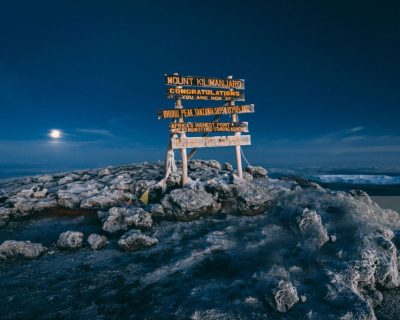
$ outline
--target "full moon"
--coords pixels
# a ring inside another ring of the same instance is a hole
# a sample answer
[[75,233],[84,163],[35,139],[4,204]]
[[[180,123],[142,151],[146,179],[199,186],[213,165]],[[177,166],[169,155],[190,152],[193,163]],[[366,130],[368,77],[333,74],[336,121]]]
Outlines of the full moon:
[[62,134],[62,132],[60,130],[54,129],[49,132],[49,136],[53,139],[57,139],[61,138]]

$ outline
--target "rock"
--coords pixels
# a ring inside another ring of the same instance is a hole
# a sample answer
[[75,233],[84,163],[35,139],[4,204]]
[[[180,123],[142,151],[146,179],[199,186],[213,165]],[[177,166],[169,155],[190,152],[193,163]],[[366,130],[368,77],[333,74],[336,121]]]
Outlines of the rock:
[[165,215],[164,209],[162,205],[157,203],[156,204],[152,204],[149,209],[150,214],[151,212],[152,217],[164,217]]
[[35,212],[40,212],[46,210],[52,209],[57,207],[58,205],[57,200],[54,198],[50,196],[51,197],[47,197],[36,202],[34,207],[33,210]]
[[29,241],[21,241],[9,240],[4,242],[0,246],[0,258],[7,259],[23,258],[28,259],[34,259],[40,256],[46,252],[48,249],[41,244],[37,243],[32,243]]
[[151,228],[153,222],[150,214],[139,207],[113,207],[107,212],[99,212],[98,215],[103,224],[102,229],[107,232],[114,233],[123,230],[127,230],[132,227],[147,229],[145,228]]
[[53,176],[49,175],[41,175],[43,176],[39,176],[37,179],[37,180],[39,183],[43,183],[52,182],[54,180]]
[[228,171],[232,171],[234,170],[232,164],[228,163],[230,162],[225,162],[223,166],[222,165],[222,169]]
[[73,182],[75,180],[69,175],[65,176],[65,177],[58,180],[58,185],[62,185]]
[[107,245],[108,241],[107,237],[100,235],[96,234],[92,234],[88,237],[87,241],[93,250],[98,250],[103,248]]
[[123,235],[118,242],[119,247],[123,250],[127,250],[132,251],[153,246],[157,244],[158,244],[158,240],[155,238],[150,237],[143,234],[142,234],[140,230],[130,230]]
[[20,197],[16,196],[9,199],[13,205],[15,210],[18,214],[18,216],[27,216],[34,213],[40,212],[44,210],[55,208],[57,207],[57,201],[53,196],[49,196],[43,199],[25,198]]
[[188,162],[188,166],[189,170],[201,170],[206,171],[211,169],[220,170],[222,169],[222,166],[219,161],[215,160],[201,160],[195,159],[197,160],[191,160]]
[[220,170],[222,169],[222,166],[219,161],[215,160],[208,160],[207,162],[206,160],[206,165],[207,163],[208,167],[215,169]]
[[120,190],[115,190],[111,191],[106,191],[95,196],[86,199],[82,201],[80,207],[83,209],[102,209],[107,208],[126,203],[131,197],[129,194],[124,192]]
[[49,191],[45,188],[39,191],[37,191],[33,193],[33,197],[37,199],[41,199],[45,198],[48,192]]
[[102,177],[106,176],[111,175],[112,172],[111,171],[109,168],[105,168],[107,169],[101,170],[99,171],[98,176],[98,177]]
[[61,249],[77,249],[82,247],[83,245],[83,237],[84,237],[83,233],[79,232],[68,231],[61,234],[60,234],[59,238],[57,242],[57,246]]
[[323,226],[321,218],[316,211],[305,208],[301,216],[297,218],[299,228],[301,233],[304,235],[305,239],[304,243],[308,248],[315,249],[319,248],[329,240],[328,234],[326,228]]
[[278,266],[274,266],[267,274],[262,274],[258,277],[260,280],[258,287],[264,291],[264,295],[265,299],[274,310],[283,313],[285,313],[296,304],[299,300],[297,289],[293,285],[290,280],[288,272],[283,268]]
[[91,179],[92,177],[90,175],[86,174],[84,174],[81,178],[80,180],[83,181],[87,181]]
[[252,175],[253,177],[258,178],[266,177],[267,175],[267,170],[260,166],[252,166],[250,165],[245,168],[245,171]]
[[79,195],[63,190],[59,190],[58,193],[58,204],[60,207],[72,209],[79,208],[81,202],[81,198]]
[[376,267],[375,274],[376,282],[382,287],[387,289],[391,289],[399,287],[400,281],[398,265],[397,250],[390,238],[390,235],[386,234],[383,232],[377,232],[370,241],[371,247],[376,250],[372,251],[376,253]]
[[11,213],[11,209],[10,208],[6,208],[0,207],[0,227],[6,225],[10,218]]
[[216,203],[211,194],[200,190],[197,191],[190,188],[185,188],[179,189],[172,190],[169,194],[165,195],[161,202],[167,217],[173,218],[184,221],[193,220],[204,214],[210,214],[218,212],[220,208],[220,204]]
[[236,195],[237,208],[241,214],[246,215],[250,215],[259,214],[263,212],[269,205],[274,198],[271,193],[270,194],[262,187],[250,182],[239,182],[235,191]]

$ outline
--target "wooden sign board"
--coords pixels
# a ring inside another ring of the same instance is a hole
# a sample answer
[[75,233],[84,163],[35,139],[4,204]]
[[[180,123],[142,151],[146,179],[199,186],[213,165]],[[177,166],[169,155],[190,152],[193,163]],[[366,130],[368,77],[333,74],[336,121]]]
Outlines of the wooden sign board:
[[188,86],[216,88],[234,89],[241,90],[245,89],[245,79],[227,79],[207,77],[182,76],[174,75],[165,75],[165,85],[172,86]]
[[174,138],[171,139],[173,149],[192,148],[215,147],[224,147],[240,145],[251,145],[250,135],[245,135],[237,136],[233,135],[231,136],[225,136],[203,137],[196,137]]
[[235,106],[228,106],[208,107],[196,108],[180,109],[176,109],[162,110],[158,112],[158,119],[181,118],[190,117],[207,116],[211,116],[227,114],[254,113],[254,104],[249,105]]
[[217,132],[248,132],[248,123],[246,122],[225,123],[219,122],[194,122],[182,123],[176,122],[169,125],[170,133],[194,133]]
[[167,93],[166,95],[167,99],[173,99],[196,100],[203,100],[226,101],[245,101],[244,92],[235,90],[225,90],[203,89],[171,88],[167,88]]

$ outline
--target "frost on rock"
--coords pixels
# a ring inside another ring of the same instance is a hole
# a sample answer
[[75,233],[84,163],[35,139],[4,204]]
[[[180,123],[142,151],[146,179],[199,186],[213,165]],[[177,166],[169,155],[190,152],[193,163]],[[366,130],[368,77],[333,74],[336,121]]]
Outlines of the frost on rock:
[[328,234],[326,228],[323,226],[321,218],[315,210],[310,210],[306,208],[303,211],[302,215],[297,219],[299,228],[301,233],[305,238],[305,245],[311,248],[318,249],[329,240]]
[[267,274],[263,273],[257,276],[259,280],[258,286],[264,293],[265,299],[273,309],[277,311],[282,313],[286,313],[290,309],[299,301],[297,290],[293,285],[290,280],[288,272],[284,268],[277,266],[273,266]]
[[123,250],[133,251],[136,250],[153,246],[157,244],[158,240],[155,238],[150,237],[143,234],[142,234],[140,230],[130,230],[123,235],[118,242],[118,246]]
[[61,234],[60,234],[59,238],[57,242],[57,246],[61,249],[77,249],[82,247],[83,245],[83,233],[79,232],[68,231]]
[[7,240],[0,245],[0,259],[12,259],[21,258],[30,259],[34,259],[40,256],[46,252],[48,249],[41,244],[37,243],[32,243],[29,241],[21,241]]
[[164,209],[166,216],[174,219],[186,221],[195,219],[204,214],[216,213],[219,210],[220,206],[213,198],[211,194],[203,190],[196,190],[189,188],[184,188],[182,189],[177,189],[173,190],[162,199],[161,203]]
[[106,212],[98,211],[98,215],[103,224],[102,229],[107,232],[112,233],[120,231],[125,231],[129,229],[134,227],[143,229],[147,229],[152,227],[153,221],[150,214],[139,207],[113,207]]
[[[375,309],[385,304],[387,294],[400,286],[398,251],[400,247],[400,216],[397,212],[380,208],[365,192],[357,190],[347,192],[331,191],[309,181],[280,180],[247,173],[244,180],[237,177],[230,166],[208,161],[190,161],[189,174],[193,182],[181,189],[179,171],[172,173],[167,182],[166,194],[158,194],[156,182],[162,179],[162,164],[139,164],[48,176],[24,178],[2,184],[3,193],[0,199],[0,224],[5,237],[20,223],[17,219],[46,209],[57,207],[96,209],[104,231],[112,233],[126,232],[117,243],[122,250],[133,250],[128,254],[115,250],[114,244],[102,254],[95,254],[90,250],[82,250],[77,254],[57,252],[55,257],[27,266],[16,262],[0,280],[21,310],[19,314],[0,308],[5,318],[28,317],[33,313],[20,293],[17,272],[35,279],[45,291],[35,291],[27,286],[27,290],[35,303],[59,292],[59,285],[53,289],[48,286],[49,281],[66,287],[65,292],[76,292],[76,296],[68,295],[58,301],[66,312],[95,312],[88,317],[107,317],[110,309],[121,318],[128,318],[134,313],[138,318],[171,319],[300,319],[375,319]],[[61,236],[58,245],[63,248],[79,247],[83,246],[83,234],[68,232]],[[90,298],[106,290],[109,297],[104,308],[93,309]],[[149,189],[150,206],[146,207],[127,205],[127,200],[135,200]],[[102,247],[107,240],[99,234],[91,234],[87,240],[94,249]],[[84,228],[90,233],[99,232],[100,227],[95,224]],[[21,220],[21,224],[41,223],[41,219]],[[86,272],[71,272],[71,266],[82,266]],[[121,270],[129,271],[129,277],[121,281]],[[60,270],[60,261],[64,263],[65,256],[72,258]],[[69,273],[65,279],[53,270]],[[0,255],[5,260],[7,250],[3,250]],[[54,242],[58,233],[52,238],[48,238],[49,243]],[[88,274],[94,279],[87,285]],[[139,249],[155,246],[151,251]],[[5,224],[12,218],[16,218],[12,224]],[[52,308],[48,314],[56,314]],[[116,243],[113,235],[110,241]],[[70,227],[61,230],[74,230]]]
[[96,234],[92,234],[88,237],[87,241],[93,250],[98,250],[103,248],[107,245],[108,241],[107,237]]

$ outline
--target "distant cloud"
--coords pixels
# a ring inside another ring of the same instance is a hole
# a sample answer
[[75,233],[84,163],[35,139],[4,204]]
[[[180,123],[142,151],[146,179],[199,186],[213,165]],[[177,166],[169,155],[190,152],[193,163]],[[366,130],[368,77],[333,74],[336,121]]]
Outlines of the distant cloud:
[[[346,139],[351,140],[352,140],[351,135],[357,132],[364,130],[364,127],[360,126],[356,126],[358,127],[354,127],[340,130],[325,134],[315,138],[310,141],[311,143],[320,144],[325,144],[333,142],[339,140],[346,141]],[[352,139],[355,140],[360,140],[358,139]]]
[[349,131],[348,129],[349,133],[353,133],[358,132],[365,129],[363,128],[365,127],[359,126],[358,127],[354,127],[349,129]]
[[107,137],[114,137],[114,136],[109,130],[99,129],[78,129],[75,131],[82,133]]
[[364,140],[368,137],[364,136],[358,135],[360,136],[350,136],[342,138],[342,141],[345,142],[352,142]]

